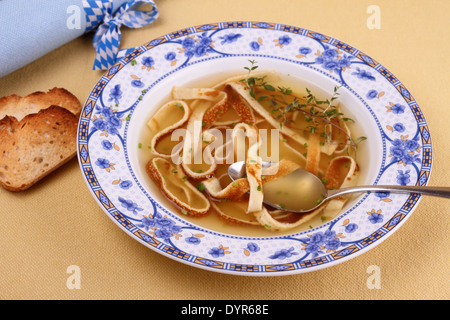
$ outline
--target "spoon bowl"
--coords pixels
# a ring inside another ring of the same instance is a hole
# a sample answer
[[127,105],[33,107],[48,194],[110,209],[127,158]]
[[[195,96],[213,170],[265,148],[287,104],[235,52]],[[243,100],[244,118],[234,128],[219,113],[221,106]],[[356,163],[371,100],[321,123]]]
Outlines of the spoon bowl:
[[[386,191],[398,193],[418,193],[426,195],[448,198],[450,198],[450,187],[403,186],[401,185],[365,185],[333,190],[327,190],[322,181],[315,175],[303,169],[298,168],[287,175],[267,183],[263,185],[264,203],[275,208],[291,212],[304,213],[309,212],[314,210],[330,199],[349,194],[366,192],[371,191]],[[229,166],[228,170],[228,174],[232,180],[235,180],[244,177],[246,173],[245,161],[238,161]],[[276,164],[262,161],[262,165],[263,169]]]

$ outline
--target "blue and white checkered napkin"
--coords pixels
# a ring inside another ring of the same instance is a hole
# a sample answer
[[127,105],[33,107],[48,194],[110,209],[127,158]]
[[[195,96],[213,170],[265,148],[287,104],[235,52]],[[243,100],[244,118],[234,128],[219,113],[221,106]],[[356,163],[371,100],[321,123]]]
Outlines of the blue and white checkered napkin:
[[[119,58],[123,56],[132,49],[119,49],[121,35],[120,26],[124,25],[130,28],[137,28],[145,26],[157,19],[158,11],[154,2],[150,0],[12,0],[0,0],[0,77],[8,74],[35,60],[66,43],[90,31],[95,32],[93,43],[96,53],[93,65],[93,70],[105,70],[112,66]],[[150,4],[152,8],[148,11],[136,10],[143,4]]]

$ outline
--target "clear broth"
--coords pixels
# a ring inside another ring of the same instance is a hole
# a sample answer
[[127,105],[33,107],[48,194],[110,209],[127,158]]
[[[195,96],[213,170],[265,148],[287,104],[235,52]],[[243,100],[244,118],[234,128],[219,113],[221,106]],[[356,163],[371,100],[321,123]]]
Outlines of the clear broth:
[[[320,213],[305,223],[292,229],[276,232],[268,230],[261,226],[256,226],[233,224],[228,223],[221,219],[212,207],[210,211],[206,216],[200,217],[190,217],[182,214],[176,206],[166,198],[162,193],[153,195],[162,205],[170,211],[175,213],[188,222],[213,231],[227,234],[256,237],[265,237],[280,236],[288,234],[293,234],[308,230],[321,225],[333,219],[335,217],[323,217]],[[307,96],[306,87],[319,99],[324,99],[329,95],[321,89],[309,83],[287,75],[280,75],[281,81],[276,84],[282,87],[290,88],[295,95],[300,97]],[[139,164],[143,169],[151,158],[155,157],[149,148],[153,135],[150,130],[145,126],[141,131],[138,143],[141,147],[138,153],[138,158]],[[365,165],[369,160],[369,154],[364,142],[358,146],[357,159],[359,170],[359,180],[363,179],[367,174]],[[348,123],[353,139],[361,136],[365,136],[363,128],[342,103],[340,107],[345,116],[355,120],[355,122]],[[201,87],[210,88],[229,77],[222,74],[215,77],[211,77],[190,83],[185,87]],[[297,156],[293,155],[291,151],[280,144],[280,159],[298,160]],[[347,202],[342,211],[343,213],[354,204],[357,196],[353,196]],[[243,203],[227,203],[227,214],[233,215],[233,206],[243,205]],[[228,165],[218,165],[216,176],[226,172]],[[153,181],[148,177],[146,183],[155,185]],[[156,113],[157,109],[149,116],[146,122]],[[160,101],[157,106],[161,106],[167,101]],[[233,76],[240,73],[235,73],[228,76]],[[224,180],[224,184],[228,183]],[[297,146],[301,148],[304,146]]]

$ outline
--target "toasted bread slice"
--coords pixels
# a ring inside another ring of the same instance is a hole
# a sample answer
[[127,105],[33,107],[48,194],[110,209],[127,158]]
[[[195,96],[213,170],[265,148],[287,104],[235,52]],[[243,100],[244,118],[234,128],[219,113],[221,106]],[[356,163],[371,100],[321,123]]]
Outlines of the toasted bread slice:
[[81,105],[78,99],[71,93],[65,89],[56,87],[46,92],[35,92],[23,97],[17,95],[13,95],[0,98],[0,120],[6,116],[13,116],[20,122],[26,115],[39,112],[39,110],[45,109],[53,105],[62,107],[72,112],[73,114],[78,115],[81,110]]
[[20,191],[26,189],[76,155],[76,134],[78,119],[82,106],[78,99],[70,92],[62,88],[54,88],[46,92],[35,92],[23,97],[15,95],[0,98],[0,185],[11,191]]
[[51,106],[36,113],[27,115],[19,122],[15,117],[7,116],[0,120],[0,184],[5,188],[11,191],[23,191],[76,155],[76,141],[78,117],[69,111],[59,106]]

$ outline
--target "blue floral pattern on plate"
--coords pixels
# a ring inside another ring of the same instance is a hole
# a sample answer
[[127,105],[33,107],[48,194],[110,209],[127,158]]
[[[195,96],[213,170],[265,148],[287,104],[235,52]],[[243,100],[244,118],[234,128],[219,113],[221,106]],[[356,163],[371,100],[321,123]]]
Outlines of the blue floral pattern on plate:
[[419,194],[395,195],[385,192],[370,193],[346,213],[318,227],[293,235],[266,237],[249,237],[225,235],[190,224],[162,207],[141,186],[128,162],[128,150],[125,142],[130,118],[145,94],[152,88],[152,84],[189,66],[214,59],[226,59],[230,57],[267,58],[287,61],[297,68],[307,68],[333,80],[350,90],[370,107],[378,122],[383,148],[380,152],[383,164],[378,175],[378,182],[406,185],[425,185],[429,179],[432,157],[431,139],[427,125],[419,106],[405,86],[381,64],[357,49],[334,38],[306,29],[281,24],[245,21],[241,22],[224,22],[187,28],[163,36],[138,47],[111,68],[94,87],[83,108],[78,131],[78,151],[80,166],[88,186],[97,202],[118,226],[142,243],[158,252],[174,259],[196,267],[232,274],[261,275],[284,275],[315,270],[342,262],[371,248],[398,228],[412,212],[420,198]]

